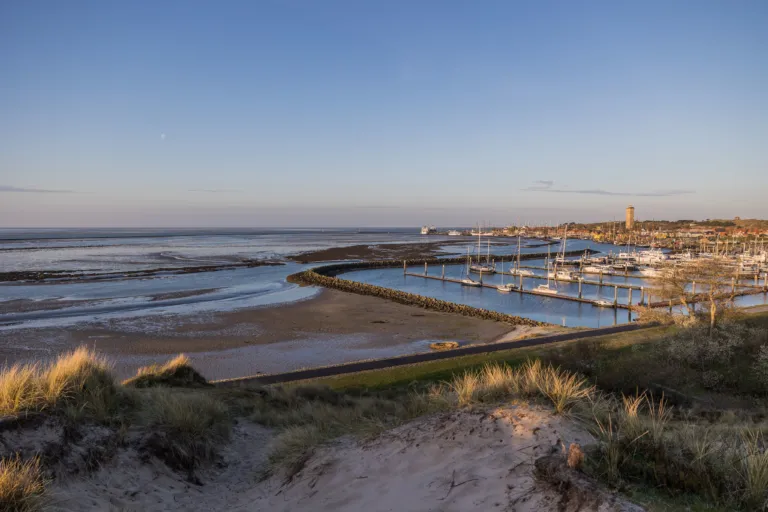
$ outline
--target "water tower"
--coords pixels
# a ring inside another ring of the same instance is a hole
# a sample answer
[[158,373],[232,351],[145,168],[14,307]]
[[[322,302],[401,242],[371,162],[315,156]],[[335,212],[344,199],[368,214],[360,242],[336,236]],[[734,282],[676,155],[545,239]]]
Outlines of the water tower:
[[633,229],[635,219],[634,216],[634,212],[635,210],[633,206],[629,205],[626,209],[626,219],[625,226],[627,230],[629,230]]

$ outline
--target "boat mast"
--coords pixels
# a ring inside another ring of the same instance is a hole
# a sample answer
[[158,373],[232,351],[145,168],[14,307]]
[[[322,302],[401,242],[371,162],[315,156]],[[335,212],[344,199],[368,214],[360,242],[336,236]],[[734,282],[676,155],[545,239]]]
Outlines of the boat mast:
[[547,287],[551,286],[550,285],[550,247],[548,244],[548,250],[547,263],[546,268],[547,266]]

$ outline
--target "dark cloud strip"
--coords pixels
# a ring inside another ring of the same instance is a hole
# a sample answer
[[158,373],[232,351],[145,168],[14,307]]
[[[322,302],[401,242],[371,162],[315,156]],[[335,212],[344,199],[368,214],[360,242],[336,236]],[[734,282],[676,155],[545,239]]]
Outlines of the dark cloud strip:
[[226,189],[190,189],[187,191],[192,192],[213,193],[234,192],[236,192],[236,190]]
[[69,190],[57,190],[49,189],[27,188],[11,186],[4,185],[0,185],[0,192],[30,193],[72,193],[75,191]]
[[569,194],[598,195],[607,196],[626,196],[649,197],[665,197],[682,195],[695,193],[691,190],[683,190],[677,189],[646,192],[615,192],[599,189],[578,189],[574,190],[564,189],[555,189],[548,187],[530,187],[522,190],[527,191],[556,193]]

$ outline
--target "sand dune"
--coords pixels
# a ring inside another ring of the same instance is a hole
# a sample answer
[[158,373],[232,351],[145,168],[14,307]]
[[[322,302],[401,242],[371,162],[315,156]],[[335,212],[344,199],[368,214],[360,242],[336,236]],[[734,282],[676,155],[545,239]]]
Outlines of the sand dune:
[[273,511],[456,511],[479,510],[533,511],[564,510],[641,510],[594,486],[588,493],[570,493],[537,476],[534,461],[572,443],[589,444],[591,437],[572,421],[558,416],[543,408],[509,405],[486,410],[452,412],[420,419],[364,442],[345,438],[319,449],[300,472],[287,481],[284,475],[276,475],[265,481],[258,482],[259,469],[263,467],[270,431],[244,422],[235,428],[234,438],[223,454],[222,464],[201,473],[202,486],[193,485],[158,462],[141,462],[135,455],[128,452],[87,479],[79,478],[54,485],[55,511],[111,510],[132,511],[188,510]]

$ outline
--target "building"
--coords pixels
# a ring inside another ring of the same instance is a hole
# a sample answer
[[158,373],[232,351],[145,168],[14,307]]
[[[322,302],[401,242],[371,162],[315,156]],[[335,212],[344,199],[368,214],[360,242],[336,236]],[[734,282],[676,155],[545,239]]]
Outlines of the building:
[[627,230],[629,230],[633,229],[635,220],[634,214],[635,208],[631,205],[629,205],[626,209],[626,219],[625,226]]

